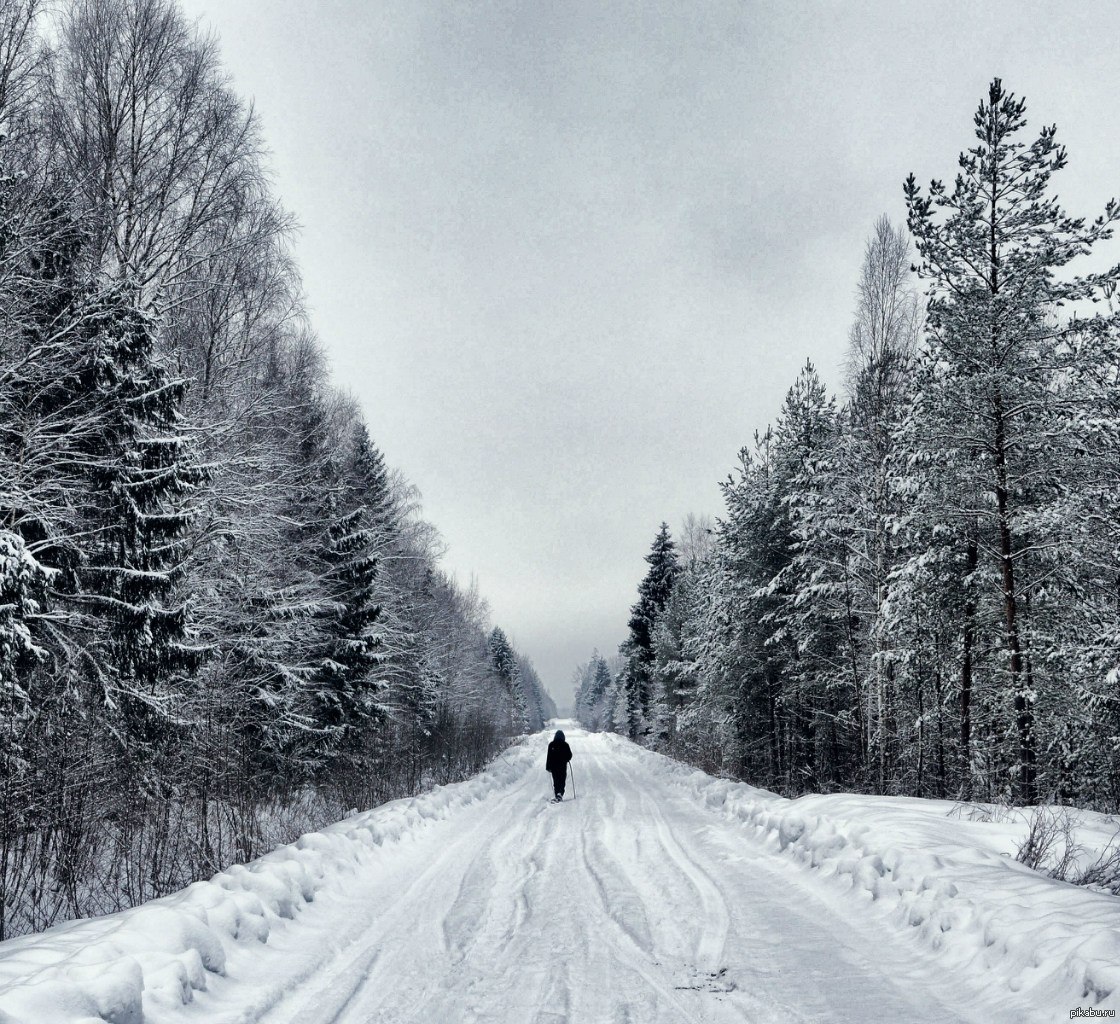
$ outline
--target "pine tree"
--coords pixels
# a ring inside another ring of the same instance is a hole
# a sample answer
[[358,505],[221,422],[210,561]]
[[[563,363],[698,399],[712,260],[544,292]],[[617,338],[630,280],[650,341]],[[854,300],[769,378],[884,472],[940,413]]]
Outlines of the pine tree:
[[844,534],[837,529],[834,451],[837,432],[836,407],[811,363],[807,363],[788,392],[775,433],[776,483],[792,539],[789,564],[772,584],[782,598],[771,620],[775,642],[786,644],[789,655],[786,684],[793,689],[798,712],[794,738],[797,769],[809,785],[819,786],[825,781],[835,782],[853,731],[852,709],[858,706],[858,685],[854,685],[850,664],[851,582]]
[[[0,390],[0,480],[0,521],[17,535],[29,554],[49,571],[52,590],[74,591],[80,552],[77,538],[85,533],[79,518],[90,486],[91,461],[86,454],[103,429],[102,412],[79,377],[84,345],[76,322],[89,289],[80,282],[75,266],[83,236],[66,207],[49,196],[28,195],[23,174],[0,178],[0,262],[8,320],[0,338],[0,356],[4,363],[3,386]],[[32,628],[41,634],[36,642],[57,647],[68,631],[50,632],[45,615]],[[41,604],[45,611],[50,595],[44,594]],[[8,144],[0,141],[0,153]]]
[[696,665],[690,647],[689,631],[702,583],[692,568],[679,570],[672,592],[653,629],[652,640],[654,659],[652,667],[652,726],[654,735],[661,744],[671,744],[676,736],[678,715],[696,688]]
[[530,659],[521,654],[517,656],[518,668],[518,677],[522,690],[526,713],[526,728],[531,731],[542,729],[547,719],[555,715],[555,707],[544,689],[543,684]]
[[613,682],[608,664],[595,649],[588,663],[577,669],[575,678],[576,686],[575,706],[577,718],[585,728],[591,731],[609,730],[613,727],[611,702]]
[[[79,242],[63,211],[52,206],[28,249],[30,293],[24,321],[26,347],[38,378],[24,377],[8,396],[18,429],[7,437],[25,467],[4,516],[52,573],[54,623],[42,620],[64,662],[78,668],[98,692],[123,748],[149,749],[168,734],[167,724],[179,713],[176,683],[196,668],[205,651],[194,639],[186,600],[179,592],[193,518],[189,498],[206,476],[182,427],[180,413],[186,384],[168,375],[156,354],[157,320],[127,284],[103,288],[77,281],[74,264]],[[70,495],[64,502],[42,499],[46,495]]]
[[[612,730],[635,740],[642,732],[643,723],[640,700],[640,684],[636,673],[634,658],[628,657],[615,679],[611,718]],[[620,651],[626,657],[627,651],[625,643]]]
[[950,470],[958,475],[966,516],[980,520],[985,535],[979,549],[995,551],[989,567],[1000,595],[1006,685],[1017,741],[1013,766],[1020,796],[1029,803],[1037,798],[1036,691],[1030,676],[1039,663],[1029,655],[1031,624],[1026,609],[1039,572],[1038,547],[1050,544],[1038,528],[1047,518],[1041,506],[1062,487],[1056,476],[1053,429],[1064,427],[1054,398],[1070,362],[1070,337],[1107,329],[1102,319],[1059,318],[1057,310],[1098,299],[1104,278],[1057,273],[1112,233],[1110,225],[1120,213],[1115,201],[1093,222],[1067,217],[1051,190],[1050,177],[1066,165],[1066,151],[1056,142],[1056,127],[1046,127],[1029,143],[1018,138],[1026,125],[1026,102],[1006,92],[997,78],[973,118],[978,144],[960,156],[960,170],[951,189],[934,180],[924,196],[911,175],[905,186],[909,225],[922,261],[918,271],[930,281],[929,326],[931,388],[921,397],[920,409],[930,423],[934,443],[957,454]]
[[589,701],[594,664],[598,658],[597,649],[588,663],[578,666],[574,672],[572,678],[574,693],[574,709],[577,720],[587,728],[591,728],[591,721],[592,711]]
[[815,525],[817,535],[842,539],[847,561],[844,597],[847,607],[845,672],[850,672],[854,689],[852,714],[859,733],[859,759],[864,770],[874,769],[877,790],[886,791],[896,714],[893,702],[898,659],[891,654],[898,638],[898,628],[884,629],[883,616],[890,573],[896,561],[894,524],[905,503],[891,486],[892,472],[900,455],[900,428],[909,400],[915,350],[923,318],[915,289],[911,285],[911,248],[907,234],[882,216],[866,246],[859,284],[857,310],[849,335],[847,403],[842,412],[831,470],[822,487],[831,495],[827,512]]
[[[48,191],[25,204],[16,251],[26,260],[17,276],[19,339],[12,342],[30,371],[7,382],[4,411],[15,429],[5,432],[3,446],[21,468],[4,516],[52,574],[55,603],[69,625],[52,636],[69,648],[63,660],[80,663],[111,711],[121,740],[152,743],[177,710],[174,680],[194,670],[205,651],[194,641],[186,601],[175,591],[182,578],[193,518],[189,497],[207,477],[183,428],[181,412],[186,384],[168,373],[156,352],[159,317],[141,305],[138,291],[126,282],[105,286],[82,277],[83,233],[67,208]],[[16,177],[0,184],[0,207],[10,208],[18,190]]]

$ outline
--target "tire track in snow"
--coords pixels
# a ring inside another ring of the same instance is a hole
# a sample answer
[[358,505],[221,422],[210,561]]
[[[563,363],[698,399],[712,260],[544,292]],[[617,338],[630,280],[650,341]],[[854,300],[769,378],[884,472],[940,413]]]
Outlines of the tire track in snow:
[[[607,842],[589,841],[586,832],[581,837],[582,864],[585,872],[591,878],[605,927],[614,932],[619,941],[607,945],[607,955],[640,978],[647,988],[658,995],[662,1003],[674,1011],[676,1021],[698,1024],[700,1020],[672,988],[656,975],[652,969],[658,965],[653,950],[652,934],[640,888],[623,868],[621,861],[613,857],[595,862],[595,856],[607,853]],[[619,917],[617,911],[618,893],[604,881],[607,877],[629,890],[632,899],[626,902],[628,909],[636,902],[642,916],[643,926],[639,935]],[[613,791],[624,809],[629,806],[620,783],[632,784],[632,778],[616,779]],[[631,815],[621,819],[629,823],[642,820]],[[611,831],[612,822],[604,822],[604,833]],[[628,1019],[627,1007],[619,1007],[623,1014],[622,1019]],[[632,847],[640,853],[641,843],[635,842]],[[651,1019],[640,1015],[632,1019]],[[596,852],[594,857],[590,852],[593,848]]]
[[463,873],[453,900],[440,922],[442,944],[452,963],[461,963],[476,939],[477,929],[471,929],[489,909],[490,897],[497,874],[493,860],[488,848],[470,862]]
[[[589,838],[585,833],[581,838],[583,862],[587,873],[596,890],[601,909],[612,925],[621,930],[635,947],[649,949],[652,945],[652,933],[644,905],[638,892],[615,858],[607,856],[606,844],[596,837]],[[589,844],[596,851],[593,856],[589,849]]]
[[[495,841],[482,847],[464,868],[455,896],[440,922],[443,945],[453,963],[461,963],[480,939],[480,922],[484,925],[496,914],[495,898],[511,891],[520,892],[526,880],[539,867],[529,858],[521,875],[511,883],[502,877],[501,867],[506,864],[511,850],[517,853],[522,846],[532,847],[518,831],[507,827],[503,829]],[[538,824],[533,839],[545,824],[545,816],[539,813],[531,819]],[[530,787],[527,775],[525,787],[517,787],[519,796]],[[510,914],[516,918],[518,913],[515,907]]]
[[[387,956],[339,1022],[385,1022],[478,1021],[490,1019],[471,1007],[481,997],[499,1005],[501,963],[524,963],[526,951],[515,948],[532,929],[525,926],[533,911],[526,894],[534,879],[548,867],[540,861],[540,850],[549,850],[542,838],[549,827],[548,806],[535,798],[534,773],[527,772],[525,782],[517,786],[510,805],[493,811],[496,827],[462,863],[454,883],[446,887],[446,898],[434,892],[426,900],[422,915],[438,939],[428,955],[421,958],[413,940],[412,950]],[[539,980],[525,973],[517,987],[523,993],[548,986],[548,976],[541,970]],[[441,976],[454,983],[452,988],[432,987],[431,978]],[[438,857],[443,863],[451,851]]]
[[[455,902],[442,918],[441,929],[452,964],[461,964],[481,948],[500,955],[509,944],[529,914],[524,897],[524,887],[539,868],[532,851],[521,856],[523,846],[530,851],[532,846],[519,831],[510,830],[482,853],[464,874]],[[480,861],[483,867],[475,868]]]
[[499,937],[493,950],[498,955],[503,955],[527,926],[533,915],[532,904],[527,895],[529,888],[545,867],[546,861],[542,860],[541,848],[547,853],[548,847],[543,842],[543,836],[549,829],[550,822],[546,814],[538,814],[528,835],[519,835],[518,830],[511,829],[506,844],[506,850],[514,854],[510,859],[511,866],[515,865],[511,878],[507,878],[497,891],[513,905],[504,925],[499,931]]
[[[377,914],[371,925],[344,936],[345,945],[317,975],[301,984],[261,1024],[648,1024],[741,1024],[745,1021],[840,1021],[894,1019],[946,1021],[949,1016],[926,1012],[924,983],[915,994],[876,973],[874,941],[844,949],[852,923],[826,906],[789,906],[781,889],[784,873],[762,848],[748,851],[759,863],[746,865],[742,830],[715,822],[709,811],[672,789],[642,760],[609,739],[577,734],[580,781],[579,797],[552,808],[542,797],[539,766],[425,841],[387,853],[382,890],[359,888],[352,912]],[[311,942],[332,936],[326,912],[304,936]],[[739,987],[724,991],[711,975],[724,966]],[[246,1013],[225,1021],[253,1024],[259,1017]]]
[[[503,817],[498,807],[518,799],[525,783],[518,783],[494,799],[495,804],[465,831],[459,833],[401,892],[391,908],[371,920],[369,926],[352,936],[328,965],[317,964],[294,986],[275,995],[252,1016],[238,1016],[237,1022],[257,1021],[261,1024],[335,1024],[355,1001],[373,973],[377,973],[386,938],[415,929],[415,904],[430,905],[430,901],[416,896],[438,887],[439,876],[446,873],[448,858],[454,863],[454,855],[458,850],[489,845],[478,843],[478,833],[501,830]],[[296,998],[300,1006],[294,1013],[286,1006]]]
[[642,805],[654,824],[658,840],[666,855],[685,878],[700,900],[701,912],[692,919],[698,923],[698,935],[695,948],[695,966],[702,971],[714,973],[724,966],[723,958],[730,926],[730,915],[726,901],[709,873],[701,867],[697,858],[688,854],[674,835],[656,801],[642,795]]

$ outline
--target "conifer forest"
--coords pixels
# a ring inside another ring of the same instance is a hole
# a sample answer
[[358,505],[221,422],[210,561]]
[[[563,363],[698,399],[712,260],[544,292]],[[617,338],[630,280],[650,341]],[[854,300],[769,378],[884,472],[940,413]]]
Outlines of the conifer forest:
[[292,220],[273,191],[257,116],[232,88],[214,39],[168,0],[1,0],[0,5],[0,898],[0,938],[140,903],[362,808],[475,773],[514,735],[539,727],[555,710],[531,663],[490,620],[484,599],[440,570],[440,536],[422,515],[417,492],[386,460],[355,402],[330,379],[292,255]]
[[691,516],[675,539],[663,523],[653,541],[619,655],[595,655],[575,673],[577,715],[590,728],[616,731],[705,768],[790,795],[839,791],[1023,803],[1054,802],[1114,812],[1120,805],[1120,329],[1116,290],[1120,274],[1098,244],[1110,240],[1120,207],[1067,212],[1057,197],[1067,155],[1057,130],[1006,85],[996,78],[960,134],[965,150],[902,181],[907,213],[905,227],[881,218],[866,244],[841,394],[831,396],[813,364],[804,364],[772,424],[740,450],[722,487],[724,508],[716,521]]

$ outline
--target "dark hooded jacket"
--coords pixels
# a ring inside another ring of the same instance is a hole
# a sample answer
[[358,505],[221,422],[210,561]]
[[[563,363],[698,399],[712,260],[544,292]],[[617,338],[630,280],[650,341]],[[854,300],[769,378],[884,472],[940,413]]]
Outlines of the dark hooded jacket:
[[566,774],[568,762],[572,759],[572,752],[564,737],[564,733],[558,729],[554,738],[549,744],[547,749],[546,770],[550,772]]

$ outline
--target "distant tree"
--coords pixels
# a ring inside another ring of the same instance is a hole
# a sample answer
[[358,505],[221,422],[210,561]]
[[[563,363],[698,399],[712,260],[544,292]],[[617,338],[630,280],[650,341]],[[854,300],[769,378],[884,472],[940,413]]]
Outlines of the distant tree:
[[546,690],[530,658],[520,653],[517,655],[518,677],[526,709],[527,727],[531,732],[543,728],[547,720],[555,716],[556,710],[555,705]]
[[577,669],[574,678],[576,686],[575,703],[576,716],[583,726],[593,732],[612,728],[611,690],[613,682],[609,666],[596,650],[589,661]]
[[599,731],[607,726],[608,712],[607,704],[611,687],[613,682],[609,667],[605,659],[598,657],[595,661],[589,697],[587,703],[590,710],[590,720],[589,727],[595,731]]
[[654,659],[652,632],[657,619],[670,597],[678,569],[677,556],[667,523],[662,523],[652,545],[650,552],[645,558],[649,568],[638,589],[638,601],[631,609],[628,638],[624,645],[624,654],[629,663],[625,679],[629,722],[628,731],[633,738],[646,729],[651,697],[651,670]]
[[708,576],[714,551],[714,526],[709,518],[690,515],[685,518],[677,572],[672,591],[654,626],[652,637],[654,660],[652,671],[654,712],[654,732],[661,744],[675,745],[680,715],[695,696],[698,679],[697,659],[702,642],[704,610],[708,597]]
[[375,589],[378,565],[372,530],[364,524],[366,509],[361,506],[336,515],[328,522],[322,554],[327,566],[324,578],[325,601],[319,610],[320,626],[324,635],[324,644],[313,682],[316,692],[318,725],[333,734],[331,744],[335,751],[354,752],[362,733],[383,717],[383,683],[375,674],[380,662],[381,638],[375,629],[381,612]]
[[643,730],[643,721],[640,700],[640,685],[635,673],[633,656],[629,655],[624,644],[620,651],[624,659],[624,663],[615,677],[611,705],[611,727],[614,732],[636,739]]
[[489,647],[492,668],[508,698],[511,730],[515,732],[525,731],[528,726],[528,717],[525,698],[520,679],[520,670],[516,654],[505,633],[500,627],[494,627],[489,636]]

